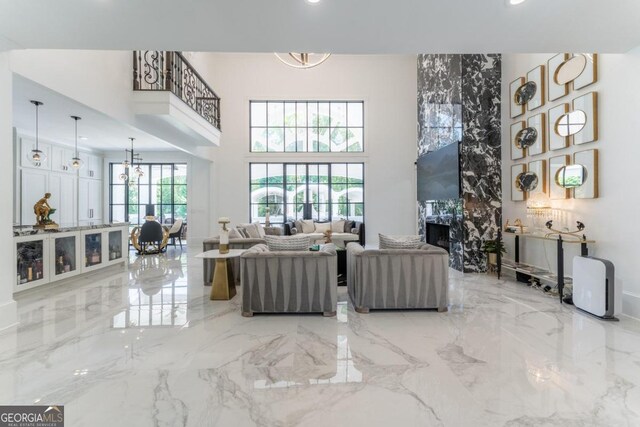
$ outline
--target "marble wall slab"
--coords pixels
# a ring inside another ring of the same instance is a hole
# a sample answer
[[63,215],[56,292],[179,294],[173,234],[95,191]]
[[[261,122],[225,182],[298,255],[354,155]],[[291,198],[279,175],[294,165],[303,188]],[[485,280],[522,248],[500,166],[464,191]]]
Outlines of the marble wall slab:
[[424,236],[427,222],[450,223],[450,266],[458,270],[468,272],[481,272],[486,270],[485,254],[481,250],[482,242],[493,237],[501,222],[501,129],[500,124],[501,56],[477,54],[459,55],[430,55],[418,56],[418,139],[417,154],[420,156],[453,143],[461,142],[461,182],[462,198],[458,201],[454,200],[419,202],[419,230]]

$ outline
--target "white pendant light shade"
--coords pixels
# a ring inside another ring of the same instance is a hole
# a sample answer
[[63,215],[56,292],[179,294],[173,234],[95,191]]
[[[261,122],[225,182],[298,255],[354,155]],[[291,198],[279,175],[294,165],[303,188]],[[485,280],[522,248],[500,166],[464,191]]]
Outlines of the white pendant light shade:
[[75,122],[75,153],[74,157],[70,159],[68,164],[72,169],[77,170],[81,169],[85,162],[81,159],[79,157],[77,145],[78,139],[78,121],[82,119],[77,116],[70,116]]
[[140,166],[137,166],[134,171],[139,178],[144,176],[144,173]]
[[35,128],[36,144],[34,149],[27,153],[27,160],[35,166],[39,166],[46,161],[47,157],[45,153],[39,149],[39,106],[43,105],[43,103],[35,100],[31,100],[30,102],[35,105],[36,110],[35,119],[36,119]]
[[124,160],[122,163],[122,166],[126,169],[128,169],[130,166],[130,162],[128,160]]
[[84,164],[83,160],[78,157],[75,157],[70,160],[69,164],[73,169],[78,170],[82,168]]
[[35,166],[41,166],[42,163],[46,161],[47,157],[45,153],[42,151],[38,149],[32,149],[27,155],[27,159]]
[[126,173],[122,173],[119,175],[119,179],[122,181],[127,181],[129,177],[128,176]]

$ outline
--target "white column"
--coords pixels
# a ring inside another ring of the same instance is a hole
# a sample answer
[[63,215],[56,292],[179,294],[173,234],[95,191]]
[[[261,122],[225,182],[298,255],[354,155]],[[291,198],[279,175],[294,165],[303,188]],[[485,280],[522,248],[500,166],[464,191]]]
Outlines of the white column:
[[13,284],[16,279],[13,272],[15,254],[13,246],[13,206],[6,205],[13,202],[14,174],[13,159],[12,102],[12,74],[10,68],[9,51],[0,52],[0,149],[2,153],[0,160],[0,200],[4,202],[4,206],[0,210],[0,331],[13,325],[17,322],[17,316],[16,303],[13,299]]

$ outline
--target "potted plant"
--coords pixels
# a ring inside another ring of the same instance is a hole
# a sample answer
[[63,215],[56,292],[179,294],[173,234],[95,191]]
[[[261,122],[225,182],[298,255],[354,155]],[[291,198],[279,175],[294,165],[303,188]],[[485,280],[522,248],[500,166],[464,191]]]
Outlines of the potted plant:
[[497,238],[492,240],[488,240],[483,243],[482,251],[488,254],[488,261],[490,265],[497,265],[497,254],[499,250],[501,254],[506,254],[506,250],[502,239],[498,240]]

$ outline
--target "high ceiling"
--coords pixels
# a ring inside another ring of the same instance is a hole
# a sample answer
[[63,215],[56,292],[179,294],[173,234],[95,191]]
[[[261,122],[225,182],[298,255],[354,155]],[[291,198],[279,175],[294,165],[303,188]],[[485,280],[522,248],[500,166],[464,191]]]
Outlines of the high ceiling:
[[78,124],[79,148],[102,151],[122,150],[129,147],[129,137],[136,138],[135,144],[136,150],[147,151],[158,151],[175,150],[174,147],[146,133],[73,100],[23,77],[14,74],[13,87],[13,124],[21,134],[34,137],[35,131],[35,108],[29,100],[37,100],[43,102],[39,114],[39,136],[45,140],[71,146],[74,144],[74,121],[69,116],[74,115],[82,118]]
[[115,49],[125,50],[148,49],[191,51],[247,52],[297,51],[347,53],[525,53],[567,51],[583,51],[609,53],[624,52],[640,44],[640,0],[528,0],[522,4],[510,7],[507,0],[323,0],[316,4],[301,0],[4,0],[0,4],[0,49],[30,48]]

